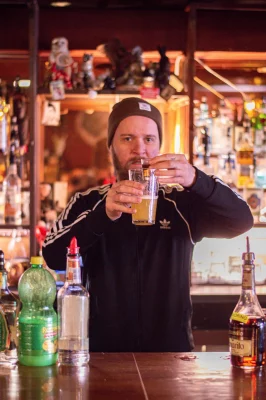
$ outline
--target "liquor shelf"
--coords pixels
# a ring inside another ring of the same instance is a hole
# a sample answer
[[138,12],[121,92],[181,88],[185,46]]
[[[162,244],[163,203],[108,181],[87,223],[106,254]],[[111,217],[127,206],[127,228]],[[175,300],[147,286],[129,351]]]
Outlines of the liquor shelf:
[[241,369],[231,367],[228,353],[204,353],[92,353],[89,366],[77,368],[53,365],[49,367],[34,368],[17,365],[12,370],[0,365],[0,396],[2,400],[12,399],[15,392],[21,398],[63,398],[72,399],[76,398],[89,399],[126,399],[153,400],[160,399],[169,400],[179,398],[183,400],[199,399],[210,400],[217,398],[227,399],[254,398],[262,399],[266,397],[266,378],[265,369],[258,369],[254,371],[245,371]]
[[0,224],[0,230],[19,229],[17,228],[24,229],[30,229],[30,225],[28,224],[17,225],[13,224]]

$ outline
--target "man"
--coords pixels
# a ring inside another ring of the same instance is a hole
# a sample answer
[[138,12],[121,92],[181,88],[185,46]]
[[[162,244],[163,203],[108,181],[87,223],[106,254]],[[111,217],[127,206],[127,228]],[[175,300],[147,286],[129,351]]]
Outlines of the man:
[[[190,268],[194,244],[204,237],[216,237],[231,238],[244,232],[253,226],[253,218],[246,203],[218,178],[208,176],[188,163],[183,154],[168,154],[158,155],[162,138],[162,122],[160,113],[155,107],[142,99],[128,97],[115,105],[109,118],[108,133],[108,142],[117,178],[116,183],[95,188],[83,193],[78,193],[72,198],[47,237],[43,249],[43,255],[49,267],[53,269],[65,269],[66,248],[72,237],[76,235],[84,263],[84,282],[89,288],[91,298],[90,327],[90,351],[189,351],[194,347],[191,329]],[[142,184],[128,180],[128,168],[133,167],[141,167],[140,160],[149,158],[151,167],[156,169],[156,174],[160,183],[156,222],[153,226],[133,226],[131,214],[135,212],[130,205],[141,201]],[[186,190],[179,191],[174,187],[166,186],[169,182],[181,184]]]

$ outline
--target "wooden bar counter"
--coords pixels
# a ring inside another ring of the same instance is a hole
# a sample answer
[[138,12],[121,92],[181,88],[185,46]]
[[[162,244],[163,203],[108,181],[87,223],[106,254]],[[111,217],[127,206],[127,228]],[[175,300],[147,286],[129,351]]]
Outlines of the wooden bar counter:
[[81,368],[52,366],[48,367],[27,367],[18,365],[11,369],[0,365],[0,400],[19,400],[95,400],[129,400],[133,399],[142,400],[168,400],[172,399],[191,400],[214,400],[218,399],[235,400],[258,400],[266,399],[266,367],[251,372],[231,367],[228,353],[92,353],[89,365]]

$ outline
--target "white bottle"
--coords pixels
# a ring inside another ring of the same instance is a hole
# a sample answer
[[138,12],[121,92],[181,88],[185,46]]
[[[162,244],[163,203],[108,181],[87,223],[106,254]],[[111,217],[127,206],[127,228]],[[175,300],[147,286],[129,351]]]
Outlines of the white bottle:
[[3,188],[5,204],[5,223],[8,224],[20,225],[22,223],[21,212],[21,180],[17,174],[17,165],[12,163],[9,167],[7,175],[3,182]]

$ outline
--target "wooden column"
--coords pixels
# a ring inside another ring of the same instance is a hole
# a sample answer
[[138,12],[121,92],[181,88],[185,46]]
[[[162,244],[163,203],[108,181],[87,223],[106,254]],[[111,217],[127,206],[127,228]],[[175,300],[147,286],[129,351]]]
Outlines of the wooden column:
[[188,21],[187,42],[187,61],[188,65],[187,78],[188,91],[189,101],[189,162],[193,164],[193,150],[194,128],[194,83],[195,69],[194,56],[196,49],[196,8],[192,3],[188,9],[189,15]]
[[35,228],[40,216],[40,202],[39,189],[40,185],[39,178],[39,166],[40,162],[39,158],[40,150],[40,145],[37,133],[37,105],[36,98],[37,94],[38,70],[38,44],[39,22],[39,8],[37,0],[28,0],[29,14],[29,41],[30,63],[29,67],[30,73],[30,80],[31,82],[29,96],[29,118],[30,140],[30,150],[29,148],[30,156],[30,256],[38,255],[38,244],[35,235]]

